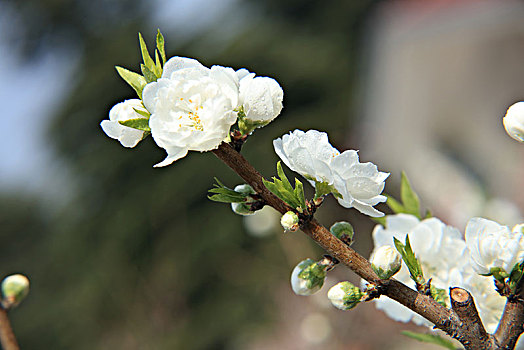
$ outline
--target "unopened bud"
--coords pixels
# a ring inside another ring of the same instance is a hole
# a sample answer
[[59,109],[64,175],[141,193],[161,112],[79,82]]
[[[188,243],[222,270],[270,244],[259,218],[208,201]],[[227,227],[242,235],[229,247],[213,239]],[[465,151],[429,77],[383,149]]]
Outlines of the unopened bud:
[[326,272],[324,267],[320,265],[312,259],[305,259],[296,266],[293,271],[291,277],[291,285],[295,294],[304,296],[311,295],[320,290],[323,285],[326,276]]
[[373,269],[378,276],[382,279],[388,279],[398,272],[401,267],[402,258],[398,251],[390,246],[382,246],[375,251],[371,257],[370,260]]
[[348,245],[351,245],[353,241],[354,230],[351,224],[347,222],[343,221],[339,222],[337,222],[332,225],[330,229],[330,232],[336,237]]
[[299,219],[296,213],[295,213],[291,211],[287,211],[281,218],[281,224],[285,231],[296,231],[299,227]]
[[254,214],[255,210],[254,212],[249,204],[255,202],[249,195],[257,193],[254,190],[250,185],[246,184],[241,184],[234,187],[234,191],[242,194],[246,196],[246,201],[242,202],[231,203],[231,207],[234,213],[245,216]]
[[361,300],[364,294],[360,289],[348,281],[344,281],[337,284],[331,288],[328,292],[328,297],[331,301],[332,305],[339,309],[344,310],[348,310],[354,308]]
[[231,203],[231,207],[234,213],[245,216],[247,215],[251,215],[255,213],[254,211],[250,210],[250,206],[244,202],[240,202],[236,203]]
[[1,286],[3,299],[2,300],[2,306],[7,309],[17,306],[27,295],[29,291],[29,282],[28,278],[23,275],[19,274],[15,274],[7,277],[3,280]]
[[518,102],[509,107],[503,120],[504,127],[509,136],[516,140],[520,142],[524,142],[524,102]]
[[235,192],[238,192],[245,195],[256,194],[256,193],[252,187],[250,185],[246,184],[239,184],[241,185],[237,185],[234,189]]

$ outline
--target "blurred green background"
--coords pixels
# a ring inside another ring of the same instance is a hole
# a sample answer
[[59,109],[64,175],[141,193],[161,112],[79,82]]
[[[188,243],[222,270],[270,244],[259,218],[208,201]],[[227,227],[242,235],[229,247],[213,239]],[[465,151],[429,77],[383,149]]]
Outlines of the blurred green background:
[[[233,215],[229,206],[209,201],[206,196],[215,176],[232,188],[240,179],[210,153],[192,153],[167,168],[152,169],[166,154],[149,138],[134,149],[126,149],[105,135],[99,125],[113,105],[135,94],[116,73],[115,64],[139,72],[138,31],[152,48],[157,27],[165,34],[167,55],[194,57],[209,66],[217,64],[237,69],[245,67],[261,76],[275,77],[284,89],[284,110],[280,117],[263,129],[257,130],[244,147],[243,154],[266,177],[274,175],[276,159],[271,141],[294,128],[328,131],[332,144],[340,149],[355,148],[358,142],[349,137],[357,120],[357,88],[368,66],[362,59],[369,31],[369,19],[382,2],[374,0],[342,1],[282,0],[175,1],[91,0],[9,0],[0,5],[0,28],[4,28],[2,43],[23,67],[31,67],[52,53],[50,61],[59,63],[52,76],[32,83],[58,100],[47,116],[32,113],[28,120],[40,121],[45,129],[45,145],[53,157],[45,176],[34,170],[26,186],[0,187],[0,277],[17,272],[28,275],[33,286],[29,298],[10,315],[22,349],[336,349],[391,349],[393,342],[406,349],[398,330],[411,327],[394,323],[370,305],[360,305],[355,312],[340,312],[328,306],[325,287],[320,296],[308,298],[294,296],[288,282],[291,269],[305,257],[320,258],[322,252],[301,233],[282,235],[280,230],[267,237],[249,236],[241,217]],[[361,234],[354,247],[366,257],[371,249],[369,233],[374,223],[335,205],[331,198],[317,217],[327,226],[337,220],[350,220]],[[339,266],[329,283],[345,278],[358,283],[355,275]],[[34,100],[29,93],[20,88],[19,107]],[[67,77],[59,89],[51,83]],[[43,160],[42,173],[48,166]],[[39,190],[32,190],[37,181]]]

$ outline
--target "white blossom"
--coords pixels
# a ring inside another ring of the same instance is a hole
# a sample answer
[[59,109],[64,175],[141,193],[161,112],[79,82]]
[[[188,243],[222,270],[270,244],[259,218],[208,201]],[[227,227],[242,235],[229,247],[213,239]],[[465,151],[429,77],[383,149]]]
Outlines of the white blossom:
[[385,186],[384,182],[390,173],[379,172],[373,163],[360,163],[357,151],[353,150],[348,150],[341,153],[329,143],[327,134],[314,130],[306,131],[296,130],[273,141],[274,148],[277,154],[290,169],[302,175],[314,186],[318,183],[325,185],[332,186],[333,190],[338,193],[337,199],[340,204],[347,208],[354,208],[367,215],[376,217],[385,215],[372,207],[378,203],[386,201],[386,197],[380,194]]
[[507,133],[514,139],[521,142],[524,142],[524,102],[518,102],[509,107],[503,120],[503,124]]
[[244,69],[242,69],[236,72],[240,80],[239,87],[239,106],[241,106],[246,118],[251,122],[257,123],[261,126],[267,124],[279,115],[283,107],[283,91],[277,81],[268,77],[255,77],[255,74],[251,73]]
[[381,194],[385,185],[385,181],[390,173],[379,172],[376,165],[370,162],[364,163],[359,162],[357,151],[352,150],[348,150],[335,157],[332,161],[331,165],[334,172],[334,187],[342,197],[337,199],[340,205],[347,208],[354,208],[358,210],[362,213],[374,217],[379,217],[385,215],[372,207],[381,202],[385,202],[387,198]]
[[207,68],[194,59],[179,57],[173,57],[165,64],[161,78],[147,85],[143,91],[143,97],[144,105],[151,114],[149,123],[154,141],[168,152],[165,160],[154,167],[166,166],[186,155],[189,150],[202,152],[216,149],[219,145],[228,135],[231,126],[235,123],[237,116],[234,110],[238,104],[238,78],[233,69],[217,66]]
[[399,271],[401,266],[402,260],[401,256],[397,250],[391,246],[387,245],[382,246],[375,250],[370,259],[371,264],[373,269],[381,279],[387,279],[391,277]]
[[144,131],[125,126],[120,124],[119,121],[124,121],[142,118],[147,119],[144,116],[136,112],[135,109],[146,112],[140,99],[130,99],[130,100],[126,100],[115,105],[109,112],[109,120],[103,120],[100,125],[105,133],[111,138],[119,140],[122,145],[129,148],[135,147],[143,138],[144,134]]
[[[491,279],[475,274],[469,262],[468,253],[465,242],[457,229],[446,225],[436,218],[430,218],[421,221],[413,215],[403,214],[386,216],[386,228],[378,224],[373,231],[374,253],[383,246],[393,245],[393,236],[405,243],[405,236],[409,235],[411,246],[417,258],[421,263],[425,279],[432,278],[432,285],[438,288],[447,290],[451,287],[459,286],[469,291],[475,300],[481,318],[485,326],[491,331],[495,328],[504,306],[505,298],[501,297],[495,290]],[[404,306],[388,298],[381,298],[376,301],[376,306],[394,320],[405,322],[411,321],[417,324],[431,326],[429,322]],[[409,275],[409,271],[403,262],[401,269],[394,277],[414,289],[415,285]]]
[[496,268],[503,269],[506,273],[510,273],[515,264],[520,263],[524,258],[524,236],[517,225],[512,232],[507,226],[503,226],[493,221],[481,218],[473,218],[468,223],[466,227],[465,237],[467,246],[469,250],[471,265],[478,274],[489,275],[491,269]]

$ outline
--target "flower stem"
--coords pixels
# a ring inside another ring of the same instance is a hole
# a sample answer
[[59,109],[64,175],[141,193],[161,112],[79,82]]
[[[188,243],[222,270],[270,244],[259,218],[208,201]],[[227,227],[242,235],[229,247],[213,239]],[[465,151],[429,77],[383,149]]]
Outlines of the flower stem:
[[0,342],[4,350],[19,350],[19,346],[16,339],[11,326],[10,321],[7,314],[7,310],[0,306]]

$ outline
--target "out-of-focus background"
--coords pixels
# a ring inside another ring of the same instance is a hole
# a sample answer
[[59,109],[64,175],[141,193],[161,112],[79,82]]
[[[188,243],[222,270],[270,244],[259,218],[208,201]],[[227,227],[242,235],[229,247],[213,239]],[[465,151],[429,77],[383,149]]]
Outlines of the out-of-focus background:
[[[332,144],[341,149],[360,148],[361,161],[372,161],[391,174],[386,191],[396,194],[400,170],[405,169],[426,206],[447,223],[463,229],[469,217],[481,215],[511,226],[521,221],[524,207],[524,147],[505,135],[501,121],[507,106],[524,98],[524,3],[517,1],[426,1],[166,0],[143,1],[125,0],[8,0],[0,3],[0,90],[2,135],[0,142],[0,278],[17,271],[29,276],[33,286],[29,297],[10,317],[23,349],[422,349],[422,345],[398,334],[415,326],[395,323],[366,303],[347,313],[333,309],[325,297],[328,288],[341,279],[359,283],[355,275],[341,266],[334,270],[321,292],[310,298],[294,296],[288,282],[291,269],[304,257],[319,258],[323,252],[300,233],[283,235],[271,211],[246,219],[232,214],[228,206],[211,202],[205,196],[215,176],[232,187],[240,180],[211,154],[194,153],[166,168],[152,169],[165,155],[149,138],[134,149],[126,149],[104,135],[99,125],[113,105],[134,95],[132,90],[116,75],[115,64],[139,71],[138,31],[152,47],[157,27],[165,34],[167,54],[194,57],[204,63],[243,68],[278,79],[285,92],[283,115],[250,138],[242,153],[266,176],[274,175],[276,158],[270,141],[295,128],[328,131]],[[338,220],[350,220],[357,230],[356,250],[367,256],[372,248],[370,233],[375,224],[351,210],[342,210],[330,199],[317,216],[327,226]]]

